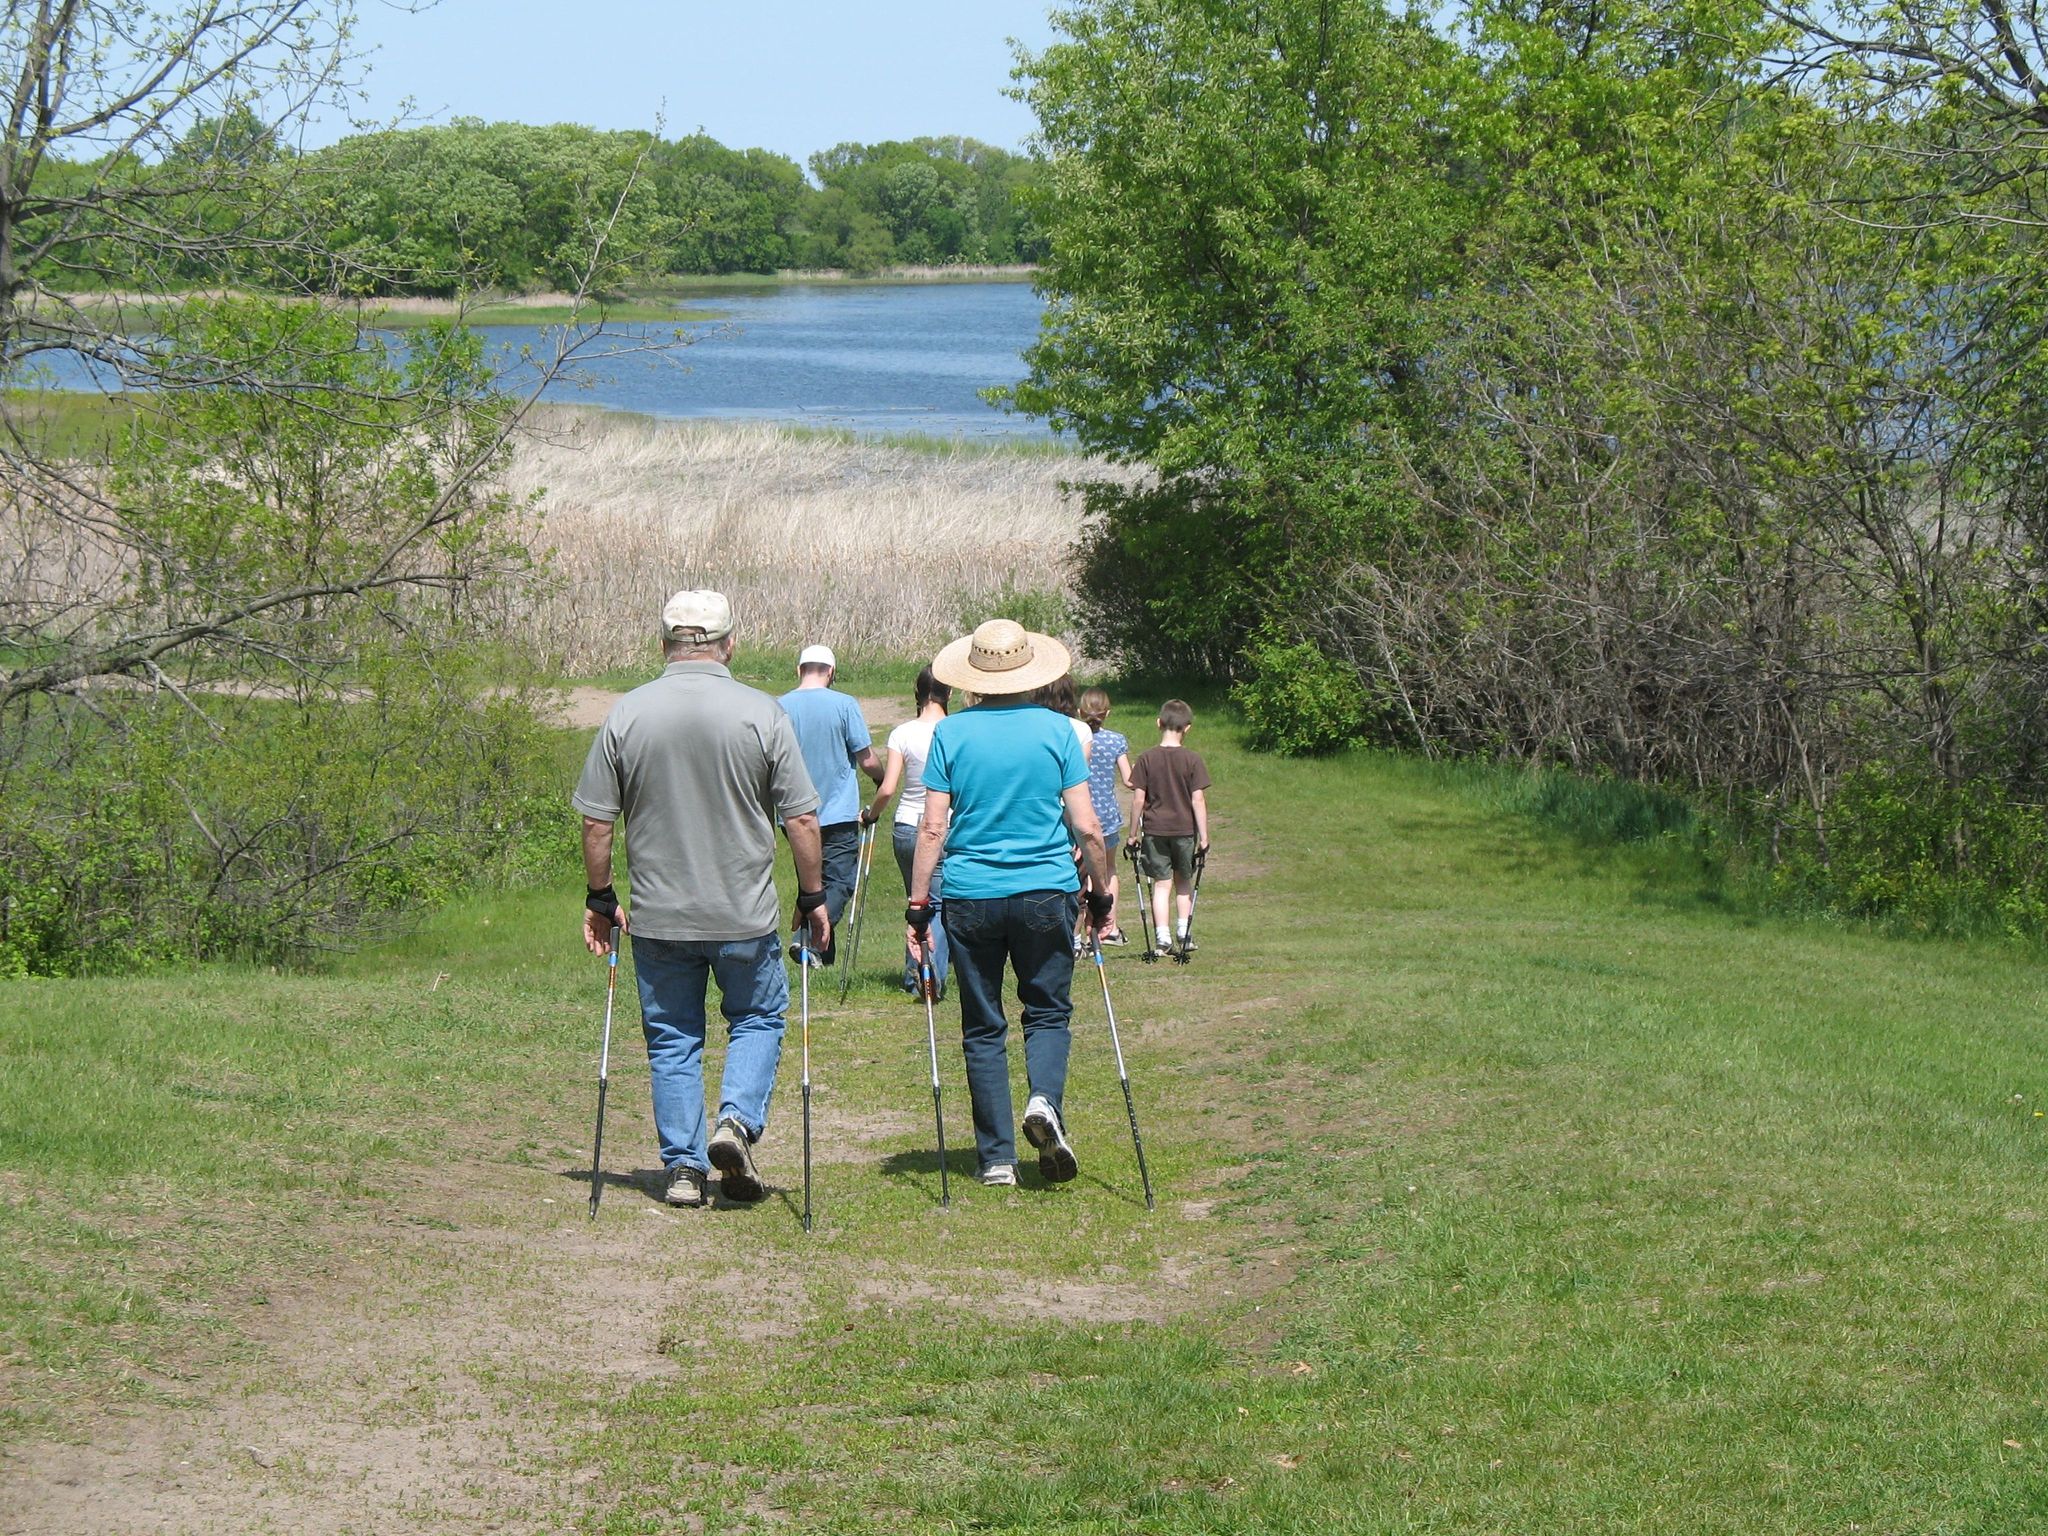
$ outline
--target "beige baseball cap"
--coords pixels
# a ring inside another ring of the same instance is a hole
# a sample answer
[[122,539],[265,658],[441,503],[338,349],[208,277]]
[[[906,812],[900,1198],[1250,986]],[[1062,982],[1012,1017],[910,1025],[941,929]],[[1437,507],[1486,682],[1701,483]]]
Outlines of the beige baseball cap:
[[710,590],[685,590],[674,593],[664,605],[662,620],[665,633],[673,638],[692,633],[705,640],[719,639],[730,633],[733,627],[730,605],[724,594]]

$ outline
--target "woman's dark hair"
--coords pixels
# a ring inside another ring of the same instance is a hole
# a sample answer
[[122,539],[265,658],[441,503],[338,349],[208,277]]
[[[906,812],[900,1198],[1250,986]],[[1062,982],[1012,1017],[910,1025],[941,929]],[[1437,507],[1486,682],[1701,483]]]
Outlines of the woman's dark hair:
[[920,671],[915,681],[915,708],[920,712],[929,703],[936,702],[943,708],[950,706],[951,687],[937,681],[931,669],[928,665]]
[[1071,675],[1067,674],[1036,690],[1031,695],[1033,702],[1048,707],[1061,714],[1071,717],[1077,715],[1076,693]]

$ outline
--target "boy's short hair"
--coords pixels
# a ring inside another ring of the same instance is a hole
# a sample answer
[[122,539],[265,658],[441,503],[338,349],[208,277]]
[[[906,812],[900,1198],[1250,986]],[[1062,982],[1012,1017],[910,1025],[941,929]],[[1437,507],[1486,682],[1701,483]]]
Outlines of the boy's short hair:
[[1158,716],[1158,727],[1164,731],[1185,732],[1192,726],[1193,714],[1189,704],[1177,699],[1170,699],[1161,706]]
[[1092,726],[1098,725],[1106,718],[1111,706],[1111,700],[1105,691],[1098,687],[1091,687],[1080,694],[1079,707],[1083,719]]

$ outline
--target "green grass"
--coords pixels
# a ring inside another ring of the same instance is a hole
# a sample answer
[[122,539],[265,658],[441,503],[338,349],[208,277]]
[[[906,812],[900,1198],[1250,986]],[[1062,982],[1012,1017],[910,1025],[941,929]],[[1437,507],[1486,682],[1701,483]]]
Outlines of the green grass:
[[1083,457],[1075,444],[1066,439],[1005,434],[974,438],[915,432],[864,433],[845,428],[821,427],[778,422],[780,432],[793,440],[883,446],[926,455],[999,458],[1018,457],[1072,458],[1078,460]]
[[140,398],[124,394],[13,387],[0,393],[0,407],[9,423],[36,452],[59,458],[103,457],[143,407]]
[[704,274],[672,276],[656,284],[643,285],[641,292],[683,295],[740,291],[769,292],[788,286],[861,286],[946,283],[1030,283],[1036,274],[1026,271],[948,273],[943,269],[924,269],[914,276],[900,272],[865,275],[829,275],[801,272]]
[[[609,324],[677,325],[725,318],[720,311],[702,308],[682,308],[671,302],[642,299],[627,299],[610,302],[593,301],[579,308],[569,305],[544,305],[482,302],[471,306],[462,316],[469,326],[551,326]],[[365,304],[366,323],[384,329],[400,330],[417,328],[454,317],[456,310],[452,303],[444,310],[378,309],[371,300]]]
[[[1193,966],[1111,966],[1161,1208],[1144,1213],[1092,974],[1080,982],[1070,1120],[1085,1170],[1075,1187],[997,1194],[969,1186],[965,1090],[947,1053],[955,1209],[936,1210],[920,1019],[889,983],[894,874],[885,858],[863,974],[846,1009],[823,997],[812,1041],[820,1120],[890,1111],[870,1155],[820,1165],[818,1230],[806,1239],[785,1203],[701,1216],[731,1235],[724,1260],[646,1321],[677,1369],[637,1388],[557,1382],[567,1478],[595,1475],[584,1528],[612,1533],[788,1527],[835,1532],[2017,1532],[2048,1525],[2048,1342],[2037,1300],[2048,1249],[2048,1075],[2038,1045],[2048,983],[2042,957],[1993,946],[1919,944],[1732,914],[1679,841],[1653,834],[1617,851],[1582,834],[1608,813],[1537,799],[1555,825],[1500,808],[1515,793],[1496,778],[1364,752],[1307,764],[1247,756],[1198,702],[1217,827]],[[405,1171],[449,1153],[560,1172],[571,1222],[597,998],[592,964],[573,949],[574,876],[558,891],[483,899],[328,974],[15,985],[0,999],[0,1340],[9,1354],[84,1390],[136,1393],[199,1316],[229,1349],[242,1294],[333,1243],[364,1243]],[[735,1341],[725,1326],[793,1283],[803,1301],[787,1334]],[[763,1157],[772,1182],[795,1181],[794,1060]],[[1142,747],[1154,699],[1134,692],[1114,722]],[[243,1219],[285,1193],[319,1220]],[[624,1192],[600,1222],[649,1225]],[[613,1102],[644,1092],[626,1052]]]
[[[580,307],[569,304],[529,304],[481,299],[471,301],[464,317],[470,326],[513,325],[557,326],[573,323],[589,325],[601,319],[609,323],[678,324],[724,318],[718,310],[678,305],[679,294],[660,292],[591,300]],[[424,301],[425,307],[390,308],[374,297],[351,301],[321,300],[329,305],[348,301],[359,308],[365,323],[380,329],[399,330],[418,328],[456,316],[458,301]],[[151,298],[75,293],[66,297],[86,307],[113,308],[116,302],[130,325],[149,325],[187,301],[184,296],[172,294]]]

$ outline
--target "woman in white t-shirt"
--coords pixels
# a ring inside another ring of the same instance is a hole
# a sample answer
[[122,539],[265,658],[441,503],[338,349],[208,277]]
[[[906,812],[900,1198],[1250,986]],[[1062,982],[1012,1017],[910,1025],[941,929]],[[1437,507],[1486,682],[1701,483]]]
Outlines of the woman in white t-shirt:
[[1067,717],[1078,738],[1084,762],[1088,759],[1092,744],[1093,729],[1080,715],[1075,687],[1070,673],[1035,691],[1032,696],[1033,701]]
[[[892,827],[892,847],[908,894],[917,833],[925,802],[924,772],[935,726],[946,717],[952,690],[936,681],[929,666],[919,672],[915,687],[916,717],[895,728],[887,738],[885,771],[873,803],[878,817],[893,795],[897,797]],[[935,920],[930,927],[934,979],[940,998],[944,995],[948,963],[948,945],[943,923]],[[906,947],[903,983],[905,991],[917,996],[919,985],[919,958]],[[930,898],[936,913],[942,901],[943,857],[931,876]]]

